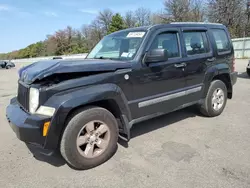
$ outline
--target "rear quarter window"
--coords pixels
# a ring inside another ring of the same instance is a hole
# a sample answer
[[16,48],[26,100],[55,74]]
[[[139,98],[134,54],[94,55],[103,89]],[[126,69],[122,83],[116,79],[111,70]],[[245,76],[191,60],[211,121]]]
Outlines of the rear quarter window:
[[231,51],[231,44],[226,32],[224,29],[212,29],[212,33],[215,40],[216,45],[218,54],[230,53]]

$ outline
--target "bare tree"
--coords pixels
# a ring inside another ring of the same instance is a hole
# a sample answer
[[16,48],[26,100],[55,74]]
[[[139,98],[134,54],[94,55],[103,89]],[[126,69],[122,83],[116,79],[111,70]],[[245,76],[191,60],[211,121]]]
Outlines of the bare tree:
[[203,0],[165,0],[164,4],[166,12],[164,18],[165,19],[166,19],[169,21],[183,22],[188,21],[196,21],[196,22],[205,20],[204,19],[204,13],[205,15],[204,6]]
[[144,8],[140,7],[142,8],[138,8],[135,12],[135,17],[137,21],[137,25],[140,26],[146,26],[151,24],[151,18],[150,20],[151,15],[151,11],[148,9]]
[[228,1],[224,0],[209,0],[208,5],[208,17],[209,21],[221,23],[225,25],[229,28],[230,32],[233,37],[240,37],[244,35],[244,29],[246,22],[246,13],[245,15],[246,9],[246,1],[244,0],[232,0]]
[[103,30],[101,25],[100,24],[98,20],[95,20],[91,23],[90,28],[90,34],[88,39],[89,43],[89,49],[92,49],[102,38],[106,33],[103,33]]
[[106,10],[100,11],[98,16],[97,19],[98,24],[102,27],[104,33],[107,33],[109,29],[110,24],[112,20],[112,18],[114,14],[112,11],[113,10],[108,9],[104,9]]
[[189,16],[190,18],[189,10],[190,12],[190,0],[165,0],[164,4],[166,12],[166,17],[173,21],[177,21],[179,22],[186,21],[190,21]]
[[126,27],[130,28],[131,27],[135,27],[136,25],[136,19],[134,15],[133,11],[129,11],[125,13],[124,19],[124,23]]
[[166,16],[165,15],[163,11],[159,11],[154,13],[151,15],[151,23],[154,24],[159,24],[168,23],[171,21],[167,19],[169,18]]
[[83,25],[81,29],[81,32],[84,39],[86,39],[90,37],[90,35],[91,29],[89,25]]
[[89,50],[93,47],[93,43],[91,41],[91,34],[92,30],[90,26],[88,25],[84,25],[81,30],[81,31],[83,38],[84,43],[87,49]]
[[191,16],[190,14],[192,21],[201,22],[199,21],[204,21],[205,17],[205,9],[204,0],[192,0],[191,3]]
[[102,38],[105,34],[104,35],[103,30],[101,24],[100,25],[99,20],[94,20],[90,25],[86,25],[82,26],[81,33],[82,33],[83,41],[85,45],[85,47],[89,50],[91,50]]

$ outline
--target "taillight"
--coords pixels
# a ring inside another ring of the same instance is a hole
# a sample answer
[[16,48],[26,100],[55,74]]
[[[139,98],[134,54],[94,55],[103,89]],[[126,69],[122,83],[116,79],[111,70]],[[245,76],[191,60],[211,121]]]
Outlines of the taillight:
[[235,57],[233,57],[233,61],[232,64],[233,62],[232,68],[232,72],[235,72]]

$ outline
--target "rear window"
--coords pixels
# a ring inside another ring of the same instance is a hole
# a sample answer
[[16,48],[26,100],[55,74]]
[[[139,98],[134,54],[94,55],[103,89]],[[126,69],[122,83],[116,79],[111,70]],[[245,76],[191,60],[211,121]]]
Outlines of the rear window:
[[220,29],[212,29],[212,31],[216,44],[218,53],[229,52],[231,51],[231,48],[229,39],[225,31],[226,30]]

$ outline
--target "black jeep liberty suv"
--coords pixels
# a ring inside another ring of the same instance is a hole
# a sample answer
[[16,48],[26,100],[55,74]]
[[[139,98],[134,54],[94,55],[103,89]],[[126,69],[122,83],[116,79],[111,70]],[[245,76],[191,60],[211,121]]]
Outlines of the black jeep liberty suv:
[[58,149],[66,161],[76,169],[88,169],[103,163],[112,157],[116,150],[119,136],[129,142],[130,137],[130,128],[136,123],[192,105],[196,105],[205,116],[212,117],[220,115],[224,109],[228,98],[231,99],[233,95],[233,86],[236,82],[237,78],[235,67],[234,51],[227,28],[221,24],[199,23],[172,23],[143,27],[134,28],[116,32],[104,37],[83,60],[65,60],[59,59],[36,62],[19,70],[18,95],[10,101],[6,111],[7,119],[19,139],[29,144],[35,145],[44,151],[54,151]]

